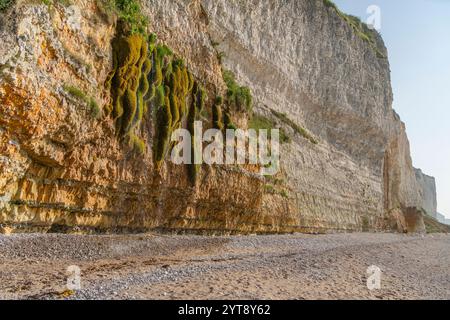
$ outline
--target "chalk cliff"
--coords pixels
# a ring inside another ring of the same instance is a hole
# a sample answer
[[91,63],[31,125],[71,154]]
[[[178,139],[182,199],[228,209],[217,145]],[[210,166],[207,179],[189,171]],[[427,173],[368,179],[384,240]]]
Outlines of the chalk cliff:
[[436,186],[436,182],[434,177],[429,176],[425,174],[419,169],[415,169],[416,178],[418,183],[421,194],[421,198],[423,202],[421,206],[427,214],[434,218],[437,218],[437,205]]
[[[142,48],[135,64],[145,70],[144,39],[122,36],[125,17],[108,10],[108,1],[75,1],[70,5],[58,2],[48,5],[33,1],[17,1],[0,14],[0,215],[0,231],[5,232],[35,231],[102,232],[165,230],[216,233],[315,232],[377,230],[424,231],[422,209],[436,211],[432,188],[424,188],[421,174],[416,178],[404,125],[391,107],[393,99],[387,51],[380,36],[342,13],[326,1],[150,0],[142,1],[140,12],[149,18],[144,33],[154,33],[158,39],[149,40],[148,67],[150,85],[163,81],[168,87],[171,69],[185,71],[189,79],[182,101],[192,109],[177,116],[180,127],[188,127],[191,113],[207,127],[213,127],[217,96],[227,97],[223,110],[235,126],[246,128],[254,117],[261,117],[284,132],[288,139],[281,146],[281,172],[273,177],[260,177],[257,166],[202,166],[194,168],[172,164],[159,147],[166,117],[159,111],[172,104],[163,98],[158,105],[155,93],[141,113],[133,109],[133,119],[124,118],[131,102],[124,103],[124,113],[115,114],[116,102],[123,97],[114,88],[114,80],[121,71],[136,72],[130,64],[133,47]],[[252,91],[253,111],[233,107],[224,70],[231,70],[240,86],[246,86]],[[157,79],[157,65],[163,66],[165,80]],[[129,46],[127,65],[123,63],[123,46]],[[185,63],[170,60],[170,55],[181,58]],[[205,107],[195,113],[197,101]],[[171,48],[162,60],[163,48]],[[170,119],[173,128],[175,120],[173,110]],[[145,78],[139,70],[137,81]],[[196,88],[205,94],[191,93]],[[128,119],[133,125],[123,126]],[[121,135],[132,143],[125,143]]]

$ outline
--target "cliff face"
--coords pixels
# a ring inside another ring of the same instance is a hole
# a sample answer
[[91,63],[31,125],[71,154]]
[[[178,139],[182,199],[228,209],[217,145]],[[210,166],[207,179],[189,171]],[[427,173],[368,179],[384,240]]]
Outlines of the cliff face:
[[423,173],[421,169],[415,169],[416,178],[420,188],[421,196],[422,201],[423,201],[421,206],[427,214],[434,218],[437,218],[437,208],[436,189],[436,185],[435,178],[427,175]]
[[[203,84],[207,91],[205,123],[209,122],[214,96],[226,91],[221,67],[232,70],[240,83],[249,86],[253,93],[254,112],[270,119],[290,135],[290,142],[282,145],[281,172],[275,177],[261,177],[252,166],[202,166],[194,185],[190,182],[186,168],[167,161],[159,169],[155,164],[152,146],[155,140],[155,128],[158,124],[153,116],[144,116],[138,133],[147,147],[139,154],[118,140],[114,120],[101,112],[111,98],[104,84],[113,65],[112,41],[116,32],[115,19],[101,14],[95,1],[74,1],[75,6],[31,4],[27,1],[19,1],[5,13],[0,14],[0,36],[4,44],[0,48],[0,222],[2,232],[27,231],[108,232],[113,231],[139,231],[153,229],[218,232],[309,232],[393,229],[415,231],[424,230],[420,210],[425,196],[416,179],[404,126],[392,109],[392,95],[387,54],[381,39],[376,34],[374,43],[367,43],[333,8],[325,6],[323,1],[227,1],[149,0],[142,3],[142,10],[149,18],[149,28],[164,43],[185,60],[195,79]],[[248,117],[236,112],[232,117],[236,124],[245,128]],[[76,94],[67,87],[79,89],[83,94]],[[100,105],[100,117],[96,111],[95,105]]]

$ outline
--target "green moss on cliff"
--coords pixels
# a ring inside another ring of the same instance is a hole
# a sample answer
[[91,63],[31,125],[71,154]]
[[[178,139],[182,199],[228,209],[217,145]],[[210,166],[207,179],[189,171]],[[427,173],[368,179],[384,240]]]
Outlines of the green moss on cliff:
[[70,85],[65,85],[64,84],[63,89],[72,96],[85,103],[90,109],[91,114],[95,119],[99,119],[101,115],[101,109],[96,100],[92,97],[87,95],[85,92],[78,88],[74,86]]
[[[155,161],[159,168],[165,156],[172,145],[168,142],[173,131],[181,127],[184,119],[187,115],[187,102],[193,86],[193,78],[184,63],[182,59],[175,58],[171,50],[167,46],[161,45],[156,48],[156,55],[157,66],[161,66],[161,69],[156,71],[155,76],[155,84],[162,83],[156,89],[156,96],[155,103],[160,107],[157,112],[156,121],[156,138],[154,147],[155,155]],[[194,101],[201,104],[201,100],[196,96]]]
[[[253,115],[249,123],[249,128],[253,129],[258,130],[264,129],[269,131],[275,128],[276,126],[275,122],[268,118],[260,115]],[[283,143],[289,143],[291,140],[283,128],[279,128],[279,134],[280,142]]]
[[[147,20],[142,17],[137,2],[129,1],[97,0],[97,6],[106,16],[110,14],[118,17],[116,37],[112,40],[113,54],[113,67],[105,82],[106,89],[110,92],[110,103],[105,107],[106,111],[114,120],[118,138],[140,154],[144,154],[146,150],[145,141],[137,134],[142,132],[141,120],[154,121],[153,157],[156,169],[160,169],[165,158],[173,145],[170,141],[171,133],[185,124],[194,137],[194,124],[201,112],[205,109],[207,94],[202,85],[196,81],[183,60],[177,57],[167,45],[158,42],[155,34],[146,34]],[[195,185],[200,165],[189,165],[188,169],[190,182]]]
[[146,151],[146,145],[143,139],[139,138],[138,136],[133,133],[129,135],[129,146],[136,152],[141,155],[143,155]]
[[87,96],[85,92],[78,88],[74,86],[70,85],[64,85],[63,87],[65,91],[74,97],[81,100],[86,101],[87,101]]
[[252,105],[253,101],[251,92],[249,88],[244,86],[239,86],[236,81],[235,76],[232,72],[227,70],[223,70],[223,79],[227,87],[227,102],[229,106],[241,112],[246,112],[250,113],[252,110]]

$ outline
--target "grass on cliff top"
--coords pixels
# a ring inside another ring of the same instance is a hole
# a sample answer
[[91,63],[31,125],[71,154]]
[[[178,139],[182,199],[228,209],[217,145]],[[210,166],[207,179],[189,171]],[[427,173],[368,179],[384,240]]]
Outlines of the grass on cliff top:
[[378,58],[387,58],[379,49],[377,43],[377,39],[376,39],[378,35],[376,30],[372,29],[365,23],[361,21],[358,17],[351,15],[346,14],[341,11],[331,0],[323,0],[326,7],[334,9],[339,16],[350,26],[361,39],[369,44],[375,52]]

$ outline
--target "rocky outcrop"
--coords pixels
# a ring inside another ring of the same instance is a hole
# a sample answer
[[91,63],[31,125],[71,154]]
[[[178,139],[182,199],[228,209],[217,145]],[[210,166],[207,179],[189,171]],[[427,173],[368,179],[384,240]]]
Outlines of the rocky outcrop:
[[421,206],[425,211],[429,215],[434,218],[437,218],[437,204],[436,189],[436,185],[435,178],[427,175],[423,173],[421,169],[415,169],[416,178],[420,188],[422,202]]
[[[110,97],[103,84],[112,66],[112,51],[111,44],[115,31],[113,23],[100,14],[94,2],[77,2],[75,7],[37,5],[22,1],[2,16],[0,33],[5,45],[0,48],[1,81],[0,86],[0,145],[1,151],[0,174],[0,222],[3,232],[35,231],[96,232],[142,231],[151,229],[220,232],[288,232],[300,229],[297,216],[287,200],[279,194],[266,194],[264,178],[253,173],[254,169],[241,167],[204,167],[198,185],[191,186],[185,167],[166,162],[160,171],[155,170],[153,159],[154,120],[147,116],[141,132],[146,144],[143,154],[139,154],[116,139],[114,121],[110,117],[94,118],[86,100],[93,100],[104,107]],[[224,87],[219,63],[206,31],[206,19],[199,3],[184,3],[181,13],[175,8],[176,3],[160,1],[148,4],[147,13],[152,19],[152,27],[159,37],[185,58],[196,78],[201,80],[207,88]],[[88,99],[80,98],[80,94],[73,95],[67,87],[77,88]],[[174,34],[166,33],[179,23]],[[163,13],[168,9],[171,15]]]
[[[3,232],[30,231],[102,232],[158,230],[177,230],[219,233],[361,231],[394,229],[416,231],[422,228],[419,209],[422,205],[421,192],[412,164],[405,127],[392,109],[392,94],[387,53],[380,36],[374,33],[374,44],[364,40],[335,9],[317,1],[146,0],[141,11],[149,17],[149,29],[185,61],[194,76],[207,90],[207,112],[211,109],[215,95],[225,93],[222,68],[232,70],[240,83],[249,86],[253,93],[254,112],[269,118],[290,135],[290,142],[282,145],[281,171],[276,177],[261,177],[252,166],[202,166],[195,185],[191,184],[185,167],[165,161],[160,169],[155,166],[152,147],[157,124],[151,113],[143,119],[139,134],[146,146],[140,155],[116,138],[114,118],[95,116],[95,105],[105,106],[111,98],[104,84],[113,64],[112,40],[116,32],[115,19],[101,13],[95,1],[75,1],[73,6],[39,4],[21,1],[1,15],[0,35],[4,44],[0,49],[0,222]],[[247,115],[233,114],[235,124],[246,127]],[[67,90],[68,86],[79,88],[83,93],[82,99]]]

